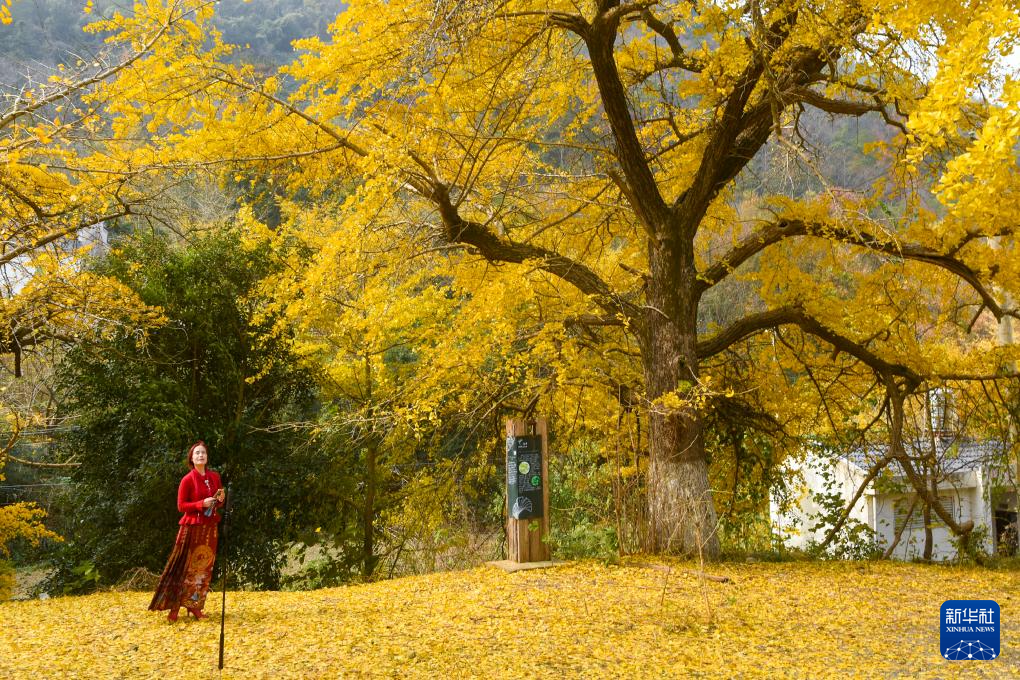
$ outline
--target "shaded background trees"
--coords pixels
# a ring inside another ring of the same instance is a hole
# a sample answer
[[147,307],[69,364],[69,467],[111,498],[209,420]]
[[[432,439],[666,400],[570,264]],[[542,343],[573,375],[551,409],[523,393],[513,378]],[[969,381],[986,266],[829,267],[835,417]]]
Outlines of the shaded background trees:
[[306,445],[303,432],[285,426],[313,419],[316,407],[312,375],[295,365],[284,342],[267,341],[262,335],[273,318],[255,321],[255,301],[248,298],[255,284],[269,272],[267,252],[237,247],[236,236],[227,231],[175,245],[158,236],[139,236],[126,242],[94,267],[130,287],[146,304],[160,308],[165,323],[143,333],[113,336],[79,345],[67,354],[59,369],[63,416],[72,429],[60,442],[64,453],[80,464],[71,473],[69,536],[73,538],[62,563],[64,570],[92,561],[105,583],[118,578],[129,567],[142,566],[157,572],[166,556],[177,518],[176,487],[187,466],[180,453],[194,440],[204,439],[210,447],[211,463],[231,486],[235,509],[229,558],[241,579],[258,586],[278,586],[283,544],[295,536],[306,513],[313,478],[320,463],[318,450]]

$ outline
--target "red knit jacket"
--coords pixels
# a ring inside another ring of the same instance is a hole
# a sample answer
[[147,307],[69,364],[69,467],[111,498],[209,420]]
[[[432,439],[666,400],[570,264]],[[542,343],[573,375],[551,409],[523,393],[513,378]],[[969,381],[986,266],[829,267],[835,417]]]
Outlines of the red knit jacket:
[[203,514],[204,510],[203,503],[204,499],[214,495],[221,486],[220,474],[207,468],[205,476],[198,473],[197,469],[192,469],[180,482],[177,501],[178,511],[185,513],[178,524],[183,525],[216,524],[220,521],[220,516],[215,508],[211,516],[207,517]]

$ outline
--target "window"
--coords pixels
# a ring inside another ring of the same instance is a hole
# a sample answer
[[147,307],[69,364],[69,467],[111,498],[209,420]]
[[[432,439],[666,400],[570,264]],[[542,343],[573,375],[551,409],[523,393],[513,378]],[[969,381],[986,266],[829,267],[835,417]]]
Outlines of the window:
[[[910,496],[899,499],[895,504],[895,523],[897,532],[902,527],[911,506],[914,502],[915,496]],[[910,530],[919,530],[924,528],[923,500],[918,500],[906,528]],[[939,496],[940,503],[947,513],[958,520],[957,498],[951,495]],[[943,523],[933,509],[931,518],[932,526],[943,526]]]

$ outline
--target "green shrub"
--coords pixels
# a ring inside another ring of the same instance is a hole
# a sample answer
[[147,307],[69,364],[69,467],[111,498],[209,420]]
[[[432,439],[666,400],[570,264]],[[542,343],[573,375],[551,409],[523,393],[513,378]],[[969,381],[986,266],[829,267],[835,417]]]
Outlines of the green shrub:
[[619,559],[619,545],[613,491],[613,478],[615,471],[605,458],[601,458],[597,443],[584,442],[561,455],[551,457],[549,474],[551,514],[549,542],[556,557],[566,559],[578,559],[591,558],[614,563]]
[[273,425],[314,418],[314,379],[291,357],[286,339],[267,335],[275,319],[258,317],[249,298],[274,266],[270,253],[237,247],[237,235],[228,231],[197,238],[184,247],[153,236],[128,239],[94,267],[130,286],[146,304],[160,308],[168,321],[142,335],[128,332],[80,344],[70,351],[58,369],[62,417],[73,418],[77,426],[58,443],[65,456],[77,460],[61,510],[70,519],[66,546],[56,560],[56,571],[48,584],[51,592],[78,591],[101,584],[112,585],[136,566],[160,574],[179,528],[176,495],[179,481],[186,472],[187,445],[202,438],[209,446],[211,464],[231,486],[234,508],[226,551],[232,577],[257,587],[278,588],[282,548],[298,531],[309,503],[307,489],[321,463],[322,452],[304,445],[307,435]]

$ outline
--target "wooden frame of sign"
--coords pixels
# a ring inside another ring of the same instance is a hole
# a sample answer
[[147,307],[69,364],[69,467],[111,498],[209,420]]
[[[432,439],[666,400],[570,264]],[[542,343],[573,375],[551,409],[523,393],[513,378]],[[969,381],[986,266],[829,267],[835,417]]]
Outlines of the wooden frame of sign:
[[[550,561],[550,546],[544,540],[549,534],[549,490],[548,461],[549,457],[547,421],[543,417],[533,420],[514,419],[507,421],[506,429],[508,437],[533,435],[541,437],[541,463],[542,511],[541,516],[530,519],[515,519],[511,511],[514,500],[508,497],[506,506],[507,518],[508,560],[521,563]],[[509,450],[507,454],[509,464]]]

